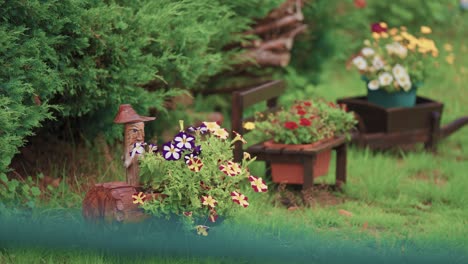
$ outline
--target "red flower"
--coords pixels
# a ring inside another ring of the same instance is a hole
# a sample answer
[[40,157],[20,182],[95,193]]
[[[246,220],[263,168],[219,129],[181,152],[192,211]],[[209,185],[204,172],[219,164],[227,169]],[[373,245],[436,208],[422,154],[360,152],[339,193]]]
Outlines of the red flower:
[[336,106],[333,102],[329,102],[328,104],[331,108],[332,107],[336,108]]
[[289,121],[284,123],[284,127],[291,130],[295,130],[297,127],[298,129],[298,127],[297,123],[292,121]]
[[294,108],[296,108],[298,110],[302,110],[303,109],[301,105],[299,104],[295,105]]
[[216,211],[214,209],[210,209],[209,220],[214,223],[218,219],[218,215]]
[[356,8],[362,8],[366,7],[366,0],[354,0],[354,4]]
[[301,109],[302,110],[298,110],[297,113],[298,115],[302,116],[306,114],[306,111],[305,111]]
[[306,102],[308,101],[304,102],[304,105],[308,107],[310,107],[312,105],[311,102]]
[[311,121],[310,120],[305,118],[301,118],[300,121],[300,125],[303,126],[309,126],[311,125]]
[[382,26],[382,23],[373,23],[371,26],[371,31],[374,32],[378,33],[387,32],[387,28]]
[[340,106],[343,111],[347,111],[347,105],[345,104],[340,104]]
[[314,115],[312,115],[308,118],[311,120],[312,120],[318,117],[319,116]]

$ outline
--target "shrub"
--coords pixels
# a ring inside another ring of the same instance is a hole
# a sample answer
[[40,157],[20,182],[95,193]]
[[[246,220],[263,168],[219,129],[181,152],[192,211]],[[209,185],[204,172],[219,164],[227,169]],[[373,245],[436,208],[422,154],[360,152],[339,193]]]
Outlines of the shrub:
[[[108,139],[121,138],[121,127],[111,123],[119,104],[131,103],[138,112],[144,113],[150,108],[161,114],[166,112],[164,101],[182,91],[175,88],[198,89],[211,76],[229,67],[231,53],[224,52],[223,47],[229,43],[242,40],[245,36],[233,33],[245,30],[252,19],[240,15],[247,6],[252,6],[251,1],[212,1],[206,0],[174,1],[170,0],[152,1],[148,0],[136,1],[124,0],[118,1],[32,0],[28,1],[0,1],[0,15],[3,21],[0,31],[0,60],[4,66],[0,70],[0,100],[2,128],[0,132],[0,142],[4,147],[0,152],[0,173],[4,172],[18,148],[24,141],[46,119],[54,117],[58,120],[47,124],[52,127],[63,127],[64,122],[70,122],[75,133],[85,133],[90,139],[99,132],[105,132]],[[261,17],[278,0],[264,0],[265,5],[245,13],[248,15]]]

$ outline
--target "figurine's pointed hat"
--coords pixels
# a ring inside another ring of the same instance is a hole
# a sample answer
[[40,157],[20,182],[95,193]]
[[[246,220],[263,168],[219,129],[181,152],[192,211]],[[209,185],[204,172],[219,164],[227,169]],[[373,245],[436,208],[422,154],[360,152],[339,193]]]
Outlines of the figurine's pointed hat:
[[119,106],[119,109],[117,114],[114,120],[114,123],[118,123],[121,124],[126,123],[143,122],[155,120],[155,117],[151,117],[141,116],[137,114],[130,104],[123,104]]

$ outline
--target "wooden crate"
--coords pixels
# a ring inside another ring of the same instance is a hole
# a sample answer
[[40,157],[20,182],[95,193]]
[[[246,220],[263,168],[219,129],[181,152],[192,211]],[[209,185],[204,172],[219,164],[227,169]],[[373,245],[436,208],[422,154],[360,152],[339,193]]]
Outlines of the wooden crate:
[[368,102],[366,96],[362,96],[358,97],[355,97],[340,99],[336,102],[347,105],[349,111],[353,111],[359,116],[361,123],[360,130],[365,130],[359,132],[370,133],[385,133],[406,132],[418,130],[423,130],[430,131],[432,128],[432,117],[433,113],[438,113],[439,117],[442,115],[443,105],[442,103],[423,97],[417,97],[416,105],[414,107],[404,108],[384,108]]

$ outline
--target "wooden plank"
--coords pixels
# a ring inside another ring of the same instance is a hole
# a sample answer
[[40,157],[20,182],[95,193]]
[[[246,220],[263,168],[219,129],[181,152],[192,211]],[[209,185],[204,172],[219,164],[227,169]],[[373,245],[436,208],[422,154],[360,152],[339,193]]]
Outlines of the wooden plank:
[[440,138],[444,138],[449,136],[456,131],[466,125],[468,125],[468,116],[466,116],[461,118],[460,118],[442,127],[440,133]]
[[342,144],[346,142],[346,138],[343,136],[339,136],[341,137],[337,137],[331,140],[312,148],[308,148],[301,151],[305,155],[310,155],[319,153],[328,149],[331,149]]
[[303,179],[303,189],[306,190],[312,187],[313,185],[314,174],[313,167],[316,161],[316,156],[314,155],[315,156],[305,157],[303,159],[303,172],[304,170]]
[[242,98],[242,108],[246,108],[259,102],[264,101],[280,96],[285,90],[285,85],[283,81],[279,80],[274,80],[276,81],[271,81],[256,87],[239,92],[239,94]]
[[414,131],[398,133],[382,133],[364,134],[357,138],[357,144],[364,146],[368,146],[373,149],[387,149],[401,145],[418,143],[427,141],[429,137],[429,132],[426,130],[417,130],[419,131]]
[[343,144],[335,148],[336,150],[336,171],[335,182],[336,186],[340,189],[342,185],[346,183],[347,173],[347,144]]
[[[231,111],[231,130],[243,134],[242,119],[244,108],[243,109],[242,97],[239,92],[234,92],[231,99],[232,100]],[[242,142],[236,142],[234,146],[233,155],[233,160],[236,162],[240,162],[242,159],[242,155],[243,149]],[[232,140],[235,136],[234,133],[231,133],[231,136]]]
[[386,109],[377,105],[368,102],[366,96],[360,96],[358,97],[343,98],[337,100],[338,103],[347,105],[348,112],[352,111],[359,115],[363,122],[366,128],[366,132],[371,133],[385,132],[387,128],[386,120],[387,118],[387,114]]
[[428,150],[435,151],[436,145],[439,137],[440,131],[440,123],[441,117],[439,112],[435,111],[432,114],[430,119],[431,123],[431,129],[429,132],[429,138],[428,140],[425,144],[425,148]]

